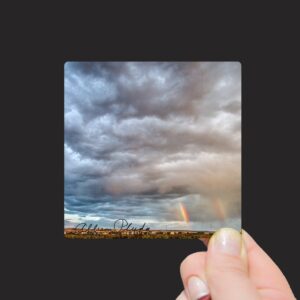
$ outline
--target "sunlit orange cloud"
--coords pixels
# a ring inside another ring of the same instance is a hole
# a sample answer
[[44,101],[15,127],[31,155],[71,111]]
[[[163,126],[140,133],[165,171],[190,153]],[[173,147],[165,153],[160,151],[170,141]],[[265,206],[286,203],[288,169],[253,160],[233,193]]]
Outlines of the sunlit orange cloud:
[[186,223],[189,223],[189,215],[186,209],[186,208],[183,203],[179,203],[180,212],[183,219]]
[[213,200],[213,204],[214,208],[216,214],[219,219],[219,220],[224,221],[226,216],[225,208],[223,203],[220,198],[216,198]]

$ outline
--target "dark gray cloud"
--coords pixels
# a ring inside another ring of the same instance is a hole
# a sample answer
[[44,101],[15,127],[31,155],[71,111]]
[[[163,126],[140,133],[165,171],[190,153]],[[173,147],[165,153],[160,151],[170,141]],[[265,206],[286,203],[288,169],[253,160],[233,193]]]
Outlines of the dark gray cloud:
[[113,220],[122,217],[138,221],[146,220],[154,226],[170,225],[180,227],[182,219],[178,207],[179,203],[184,203],[189,214],[192,228],[221,226],[223,221],[222,213],[226,216],[226,225],[240,227],[241,189],[241,68],[239,63],[233,62],[69,62],[65,64],[65,218],[67,223],[85,220],[111,226]]

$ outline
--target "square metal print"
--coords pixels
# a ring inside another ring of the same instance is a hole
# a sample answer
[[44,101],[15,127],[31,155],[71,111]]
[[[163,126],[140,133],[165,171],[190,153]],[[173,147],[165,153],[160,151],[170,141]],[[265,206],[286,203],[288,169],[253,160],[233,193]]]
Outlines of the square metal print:
[[241,64],[237,62],[151,62],[66,62],[64,66],[64,202],[64,234],[65,238],[94,239],[128,238],[153,239],[202,239],[210,236],[213,232],[222,227],[241,229]]

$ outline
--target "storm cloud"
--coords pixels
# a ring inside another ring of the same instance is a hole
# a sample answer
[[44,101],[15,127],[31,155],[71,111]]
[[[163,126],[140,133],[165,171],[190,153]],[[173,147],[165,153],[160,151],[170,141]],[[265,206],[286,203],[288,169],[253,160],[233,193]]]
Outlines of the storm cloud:
[[[152,228],[187,228],[195,230],[215,229],[221,226],[230,226],[239,229],[241,225],[241,67],[239,62],[66,62],[65,67],[65,130],[65,227],[82,222],[97,223],[101,227],[112,227],[113,221],[119,218],[124,218],[137,223],[147,222]],[[190,223],[183,222],[179,207],[180,203],[184,204],[189,215]]]

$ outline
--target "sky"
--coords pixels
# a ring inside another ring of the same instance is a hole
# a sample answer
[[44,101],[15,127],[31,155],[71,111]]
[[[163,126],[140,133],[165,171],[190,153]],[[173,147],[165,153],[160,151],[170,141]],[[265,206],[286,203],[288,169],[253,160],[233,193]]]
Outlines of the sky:
[[80,223],[96,224],[100,227],[112,228],[115,220],[123,218],[137,226],[145,224],[152,229],[163,229],[214,230],[223,226],[241,229],[241,66],[239,62],[66,62],[64,68],[64,136],[65,174],[64,203],[65,227],[72,227]]

